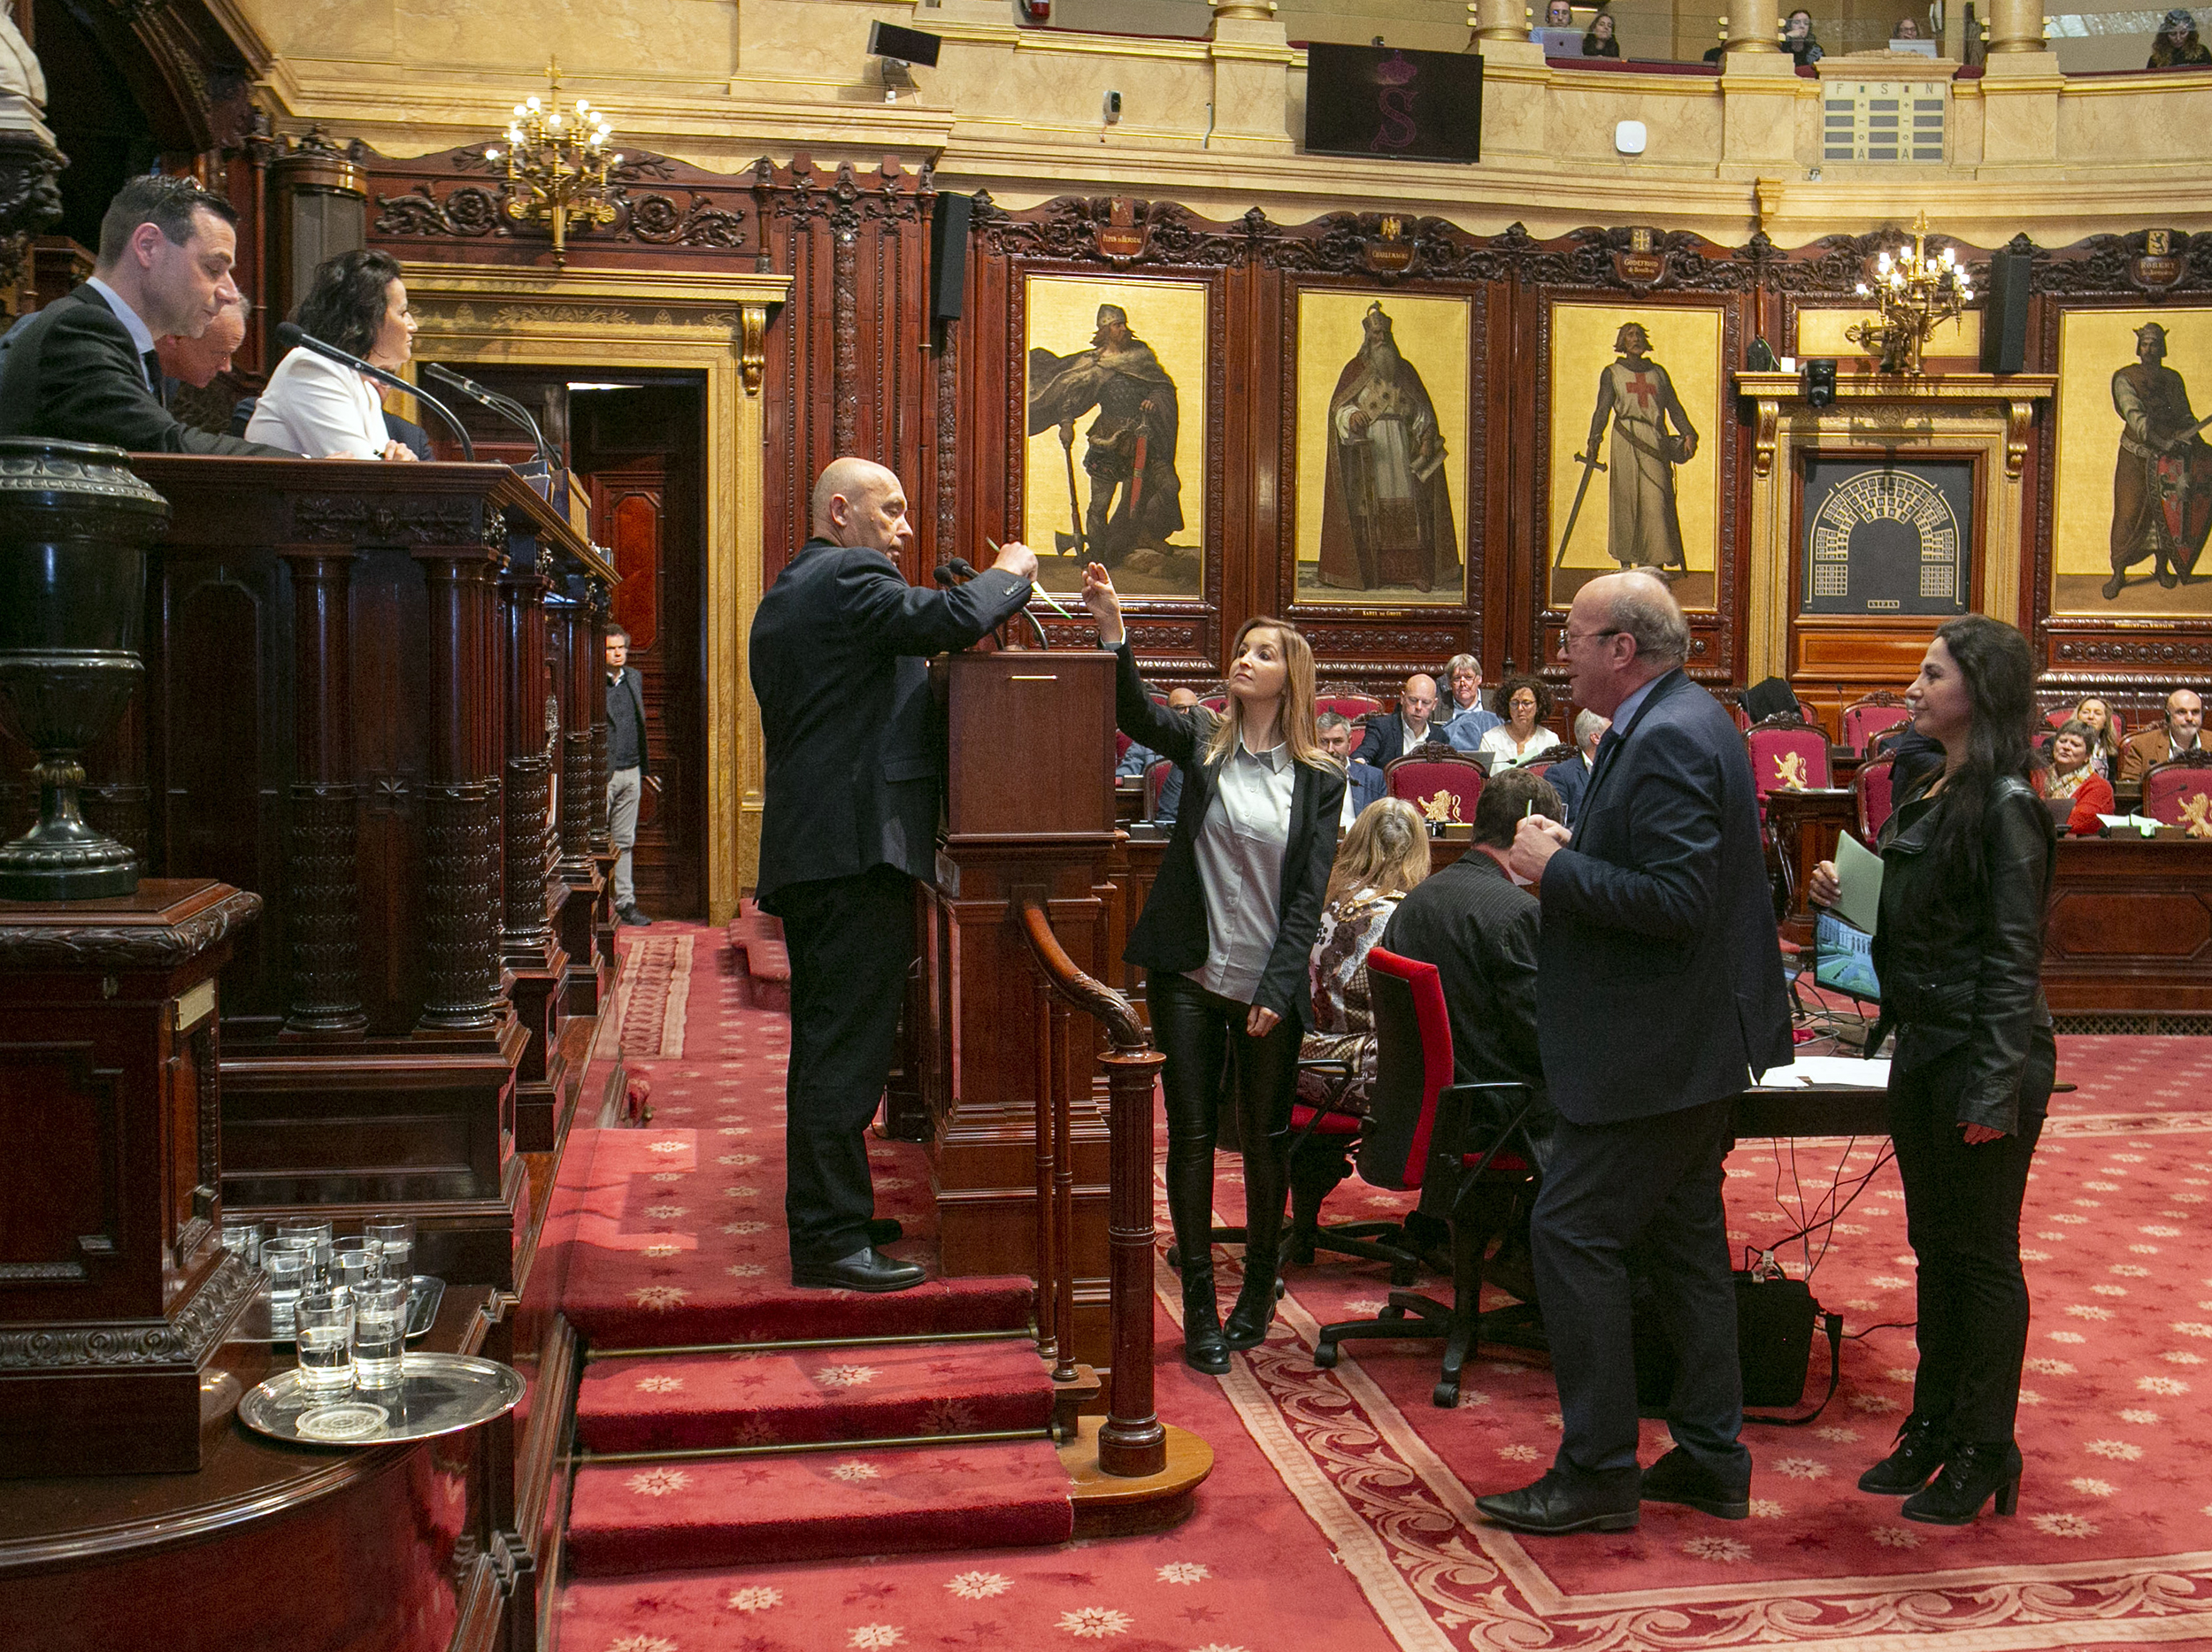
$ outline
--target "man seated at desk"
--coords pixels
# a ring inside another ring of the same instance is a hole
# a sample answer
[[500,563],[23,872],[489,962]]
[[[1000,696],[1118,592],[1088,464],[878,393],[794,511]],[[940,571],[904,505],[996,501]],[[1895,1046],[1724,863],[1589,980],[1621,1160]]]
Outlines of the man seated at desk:
[[1425,673],[1414,673],[1404,683],[1397,713],[1390,716],[1370,716],[1364,735],[1353,755],[1356,760],[1379,768],[1428,744],[1448,744],[1444,726],[1432,718],[1437,703],[1438,691],[1435,680]]
[[1339,827],[1340,833],[1348,830],[1363,809],[1385,795],[1385,779],[1380,770],[1366,763],[1351,760],[1351,737],[1348,718],[1335,711],[1324,711],[1316,718],[1319,742],[1325,752],[1348,765],[1348,780]]
[[0,376],[0,436],[39,437],[110,445],[137,451],[293,457],[287,450],[190,428],[173,418],[161,401],[164,374],[156,342],[165,335],[196,341],[240,296],[231,274],[236,247],[234,209],[188,179],[150,175],[133,179],[117,194],[103,219],[98,255],[91,279],[41,311],[12,340]]
[[[1157,825],[1171,825],[1176,816],[1182,780],[1180,767],[1171,767],[1164,779],[1161,790],[1150,818]],[[1116,768],[1116,779],[1146,776],[1154,764],[1163,760],[1158,753],[1133,741],[1124,753]],[[1173,711],[1190,711],[1200,703],[1198,696],[1189,688],[1179,687],[1170,689],[1165,703]]]
[[2124,749],[2120,780],[2124,782],[2139,782],[2151,766],[2189,752],[2205,749],[2201,737],[2201,700],[2199,695],[2186,688],[2177,688],[2166,698],[2164,720],[2130,737]]

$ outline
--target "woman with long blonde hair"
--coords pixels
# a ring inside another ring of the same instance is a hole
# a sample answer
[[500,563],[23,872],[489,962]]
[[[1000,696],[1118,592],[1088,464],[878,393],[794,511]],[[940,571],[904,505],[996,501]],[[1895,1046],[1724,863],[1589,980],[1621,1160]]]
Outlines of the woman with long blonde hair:
[[[1258,617],[1241,626],[1231,653],[1226,715],[1155,704],[1133,661],[1117,595],[1105,567],[1094,562],[1085,570],[1083,599],[1118,662],[1117,719],[1122,732],[1179,765],[1184,784],[1172,837],[1123,957],[1145,969],[1153,1033],[1166,1058],[1163,1077],[1168,1126],[1167,1195],[1182,1269],[1186,1363],[1215,1375],[1229,1370],[1229,1350],[1257,1346],[1272,1321],[1286,1182],[1289,1125],[1301,1038],[1311,1014],[1307,969],[1334,854],[1346,772],[1317,743],[1311,649],[1291,625]],[[1241,1289],[1225,1325],[1217,1311],[1210,1235],[1215,1147],[1223,1105],[1233,1106],[1244,1156],[1247,1236]]]

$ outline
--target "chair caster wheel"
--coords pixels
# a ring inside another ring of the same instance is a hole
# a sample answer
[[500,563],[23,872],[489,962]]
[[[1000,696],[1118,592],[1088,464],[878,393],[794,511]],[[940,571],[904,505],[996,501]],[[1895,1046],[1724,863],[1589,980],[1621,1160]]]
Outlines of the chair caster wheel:
[[1279,1302],[1286,1295],[1286,1282],[1279,1276],[1274,1282],[1274,1290],[1275,1299]]
[[1415,1264],[1394,1264],[1390,1276],[1390,1284],[1397,1288],[1410,1288],[1417,1280],[1418,1270]]
[[1332,1343],[1317,1344],[1314,1350],[1313,1356],[1315,1367],[1321,1369],[1333,1369],[1336,1367],[1340,1356],[1340,1350],[1338,1345]]
[[1432,1393],[1432,1404],[1439,1409],[1455,1409],[1458,1403],[1460,1388],[1457,1380],[1448,1380],[1438,1383]]
[[1379,1319],[1388,1321],[1400,1321],[1407,1318],[1407,1310],[1402,1306],[1394,1303],[1385,1307],[1378,1316]]

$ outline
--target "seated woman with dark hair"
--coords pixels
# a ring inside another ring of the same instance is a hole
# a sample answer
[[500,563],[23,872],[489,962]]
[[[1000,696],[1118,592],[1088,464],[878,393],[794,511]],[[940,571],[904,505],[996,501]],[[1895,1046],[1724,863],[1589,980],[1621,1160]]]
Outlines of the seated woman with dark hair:
[[2179,66],[2200,66],[2212,63],[2212,49],[2208,49],[2200,41],[2193,15],[2185,8],[2175,8],[2166,12],[2146,65],[2151,70]]
[[1620,45],[1615,36],[1615,22],[1608,12],[1600,11],[1594,18],[1582,42],[1582,56],[1619,58],[1622,55]]
[[[414,459],[415,454],[390,437],[379,390],[369,379],[303,346],[291,350],[277,365],[247,427],[248,438],[312,456],[370,459]],[[338,255],[318,266],[311,289],[294,319],[304,333],[394,373],[410,358],[415,328],[398,263],[386,253],[367,249]]]
[[1494,769],[1536,761],[1562,744],[1557,735],[1542,724],[1552,710],[1551,693],[1547,684],[1533,676],[1518,675],[1507,679],[1495,692],[1495,709],[1506,721],[1485,734],[1479,749],[1492,754]]
[[2079,719],[2069,719],[2053,737],[2048,768],[2037,771],[2038,788],[2048,800],[2071,800],[2073,805],[2065,826],[2071,835],[2096,835],[2103,827],[2099,817],[2115,811],[2115,795],[2111,786],[2096,773],[2091,761],[2094,733]]

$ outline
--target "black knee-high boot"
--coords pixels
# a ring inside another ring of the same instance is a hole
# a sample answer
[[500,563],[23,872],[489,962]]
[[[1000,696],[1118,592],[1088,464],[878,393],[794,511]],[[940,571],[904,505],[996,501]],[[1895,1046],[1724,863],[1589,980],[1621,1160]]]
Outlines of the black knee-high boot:
[[1210,1374],[1223,1374],[1230,1367],[1217,1308],[1211,1240],[1212,1197],[1212,1154],[1210,1146],[1202,1157],[1194,1154],[1179,1154],[1171,1141],[1167,1173],[1167,1187],[1171,1224],[1180,1262],[1185,1336],[1184,1358],[1193,1368]]
[[1229,1348],[1242,1349],[1257,1346],[1265,1338],[1279,1293],[1278,1270],[1287,1178],[1287,1141],[1286,1136],[1254,1134],[1247,1134],[1243,1156],[1246,1201],[1246,1241],[1243,1261],[1244,1275],[1238,1299],[1225,1325],[1225,1342]]

